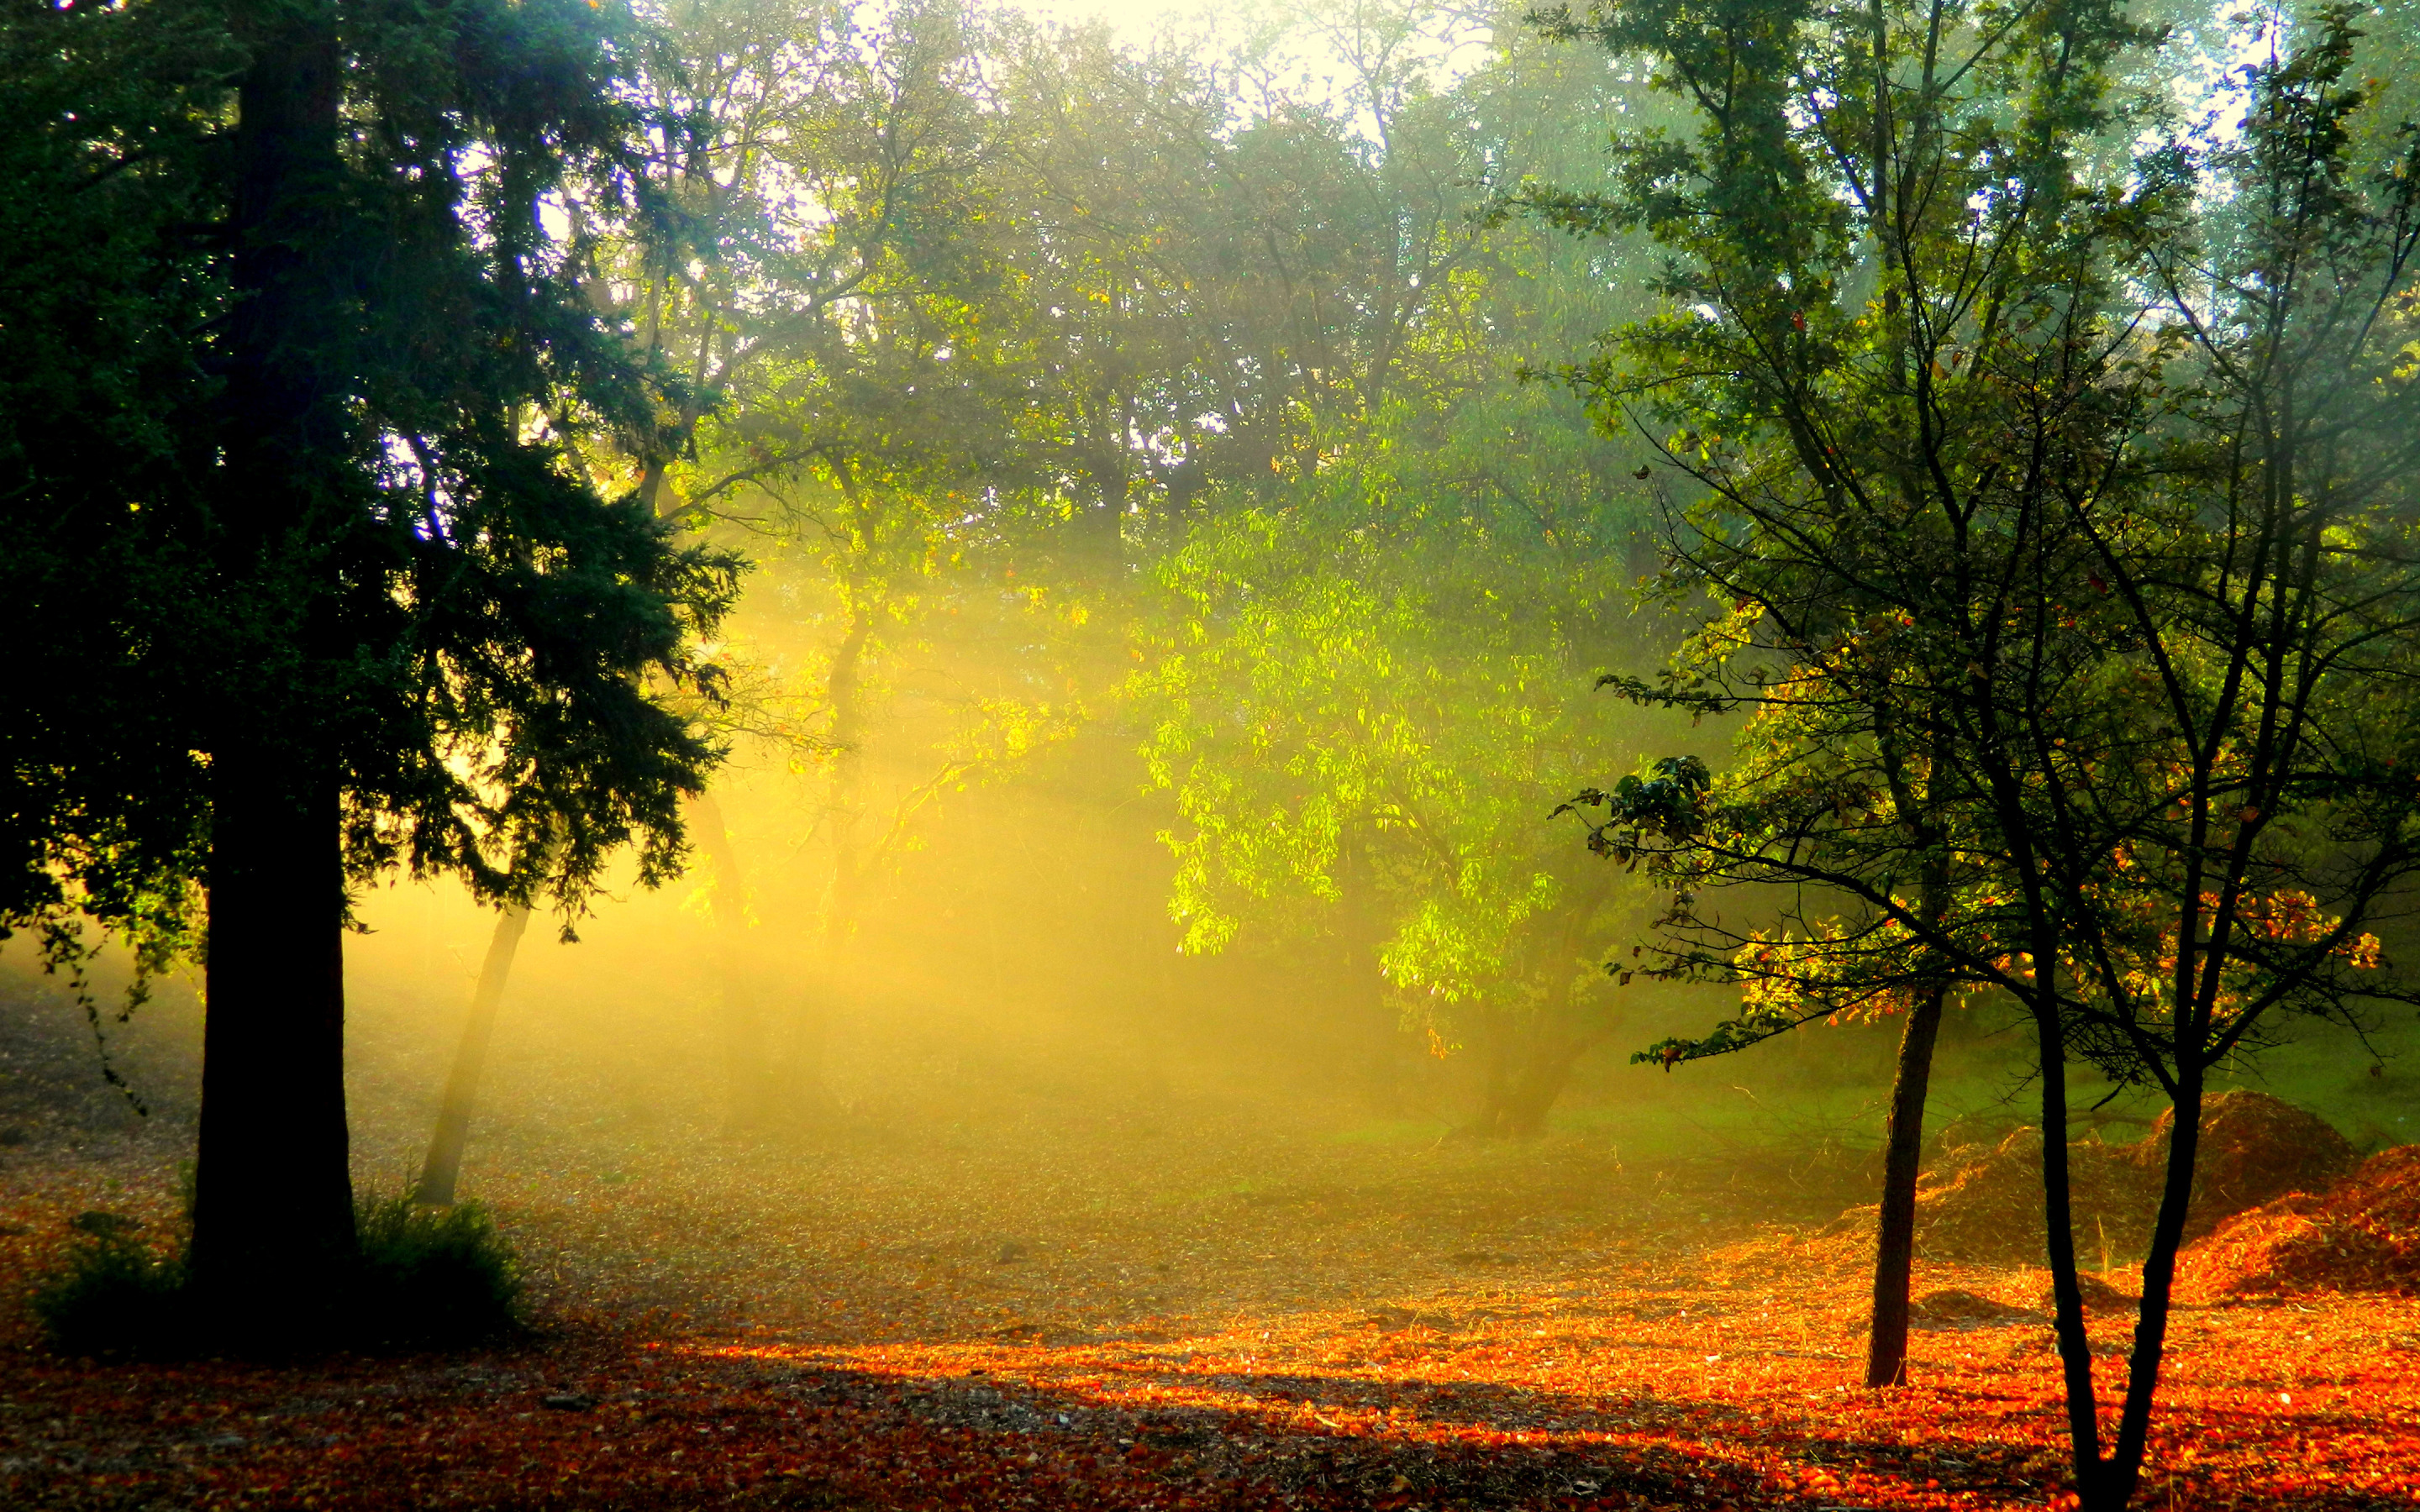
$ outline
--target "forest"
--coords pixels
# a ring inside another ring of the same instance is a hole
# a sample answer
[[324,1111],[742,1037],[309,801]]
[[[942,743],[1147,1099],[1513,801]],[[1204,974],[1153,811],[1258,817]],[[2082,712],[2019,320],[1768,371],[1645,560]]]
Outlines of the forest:
[[1199,8],[999,0],[10,0],[0,11],[0,1505],[32,1508],[1794,1509],[2409,1507],[2420,1499],[2420,10],[2408,0],[1233,0]]

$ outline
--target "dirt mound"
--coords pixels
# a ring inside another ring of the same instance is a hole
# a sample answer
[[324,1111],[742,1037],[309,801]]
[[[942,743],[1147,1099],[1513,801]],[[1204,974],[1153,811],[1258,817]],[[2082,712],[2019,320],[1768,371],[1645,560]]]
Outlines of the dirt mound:
[[2178,1293],[2187,1301],[2211,1302],[2228,1297],[2304,1294],[2331,1291],[2391,1291],[2420,1294],[2420,1146],[2404,1146],[2380,1152],[2321,1194],[2293,1193],[2236,1215],[2180,1256]]
[[[2186,1240],[2208,1234],[2229,1217],[2290,1192],[2317,1189],[2350,1168],[2357,1156],[2350,1144],[2323,1120],[2265,1093],[2234,1089],[2206,1101]],[[2040,1264],[2044,1255],[2040,1132],[2021,1127],[1990,1149],[1951,1150],[1943,1163],[1947,1171],[1918,1192],[1917,1247],[1927,1257],[1991,1264]],[[2173,1114],[2164,1112],[2148,1137],[2132,1146],[2083,1141],[2070,1146],[2074,1234],[2079,1259],[2138,1256],[2148,1243],[2164,1176]]]
[[[1930,1258],[2003,1265],[2039,1265],[2044,1261],[2040,1134],[2035,1128],[2020,1128],[1988,1149],[1953,1150],[1947,1158],[1949,1173],[1918,1192],[1916,1242],[1919,1252]],[[2079,1256],[2098,1259],[2104,1232],[2113,1252],[2127,1249],[2138,1228],[2147,1232],[2157,1188],[2148,1184],[2133,1148],[2087,1141],[2069,1147],[2075,1233]]]
[[[2356,1148],[2324,1120],[2265,1093],[2236,1089],[2208,1099],[2204,1105],[2201,1139],[2196,1152],[2194,1196],[2186,1229],[2187,1242],[2212,1231],[2230,1217],[2290,1194],[2320,1191],[2353,1168],[2360,1159]],[[2136,1147],[2156,1189],[2167,1154],[2174,1110],[2163,1112],[2148,1138]]]

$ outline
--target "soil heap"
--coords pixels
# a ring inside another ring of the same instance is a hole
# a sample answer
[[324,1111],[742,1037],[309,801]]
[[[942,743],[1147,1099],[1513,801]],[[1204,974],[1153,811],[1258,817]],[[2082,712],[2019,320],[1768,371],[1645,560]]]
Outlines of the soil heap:
[[[2189,1243],[2238,1214],[2293,1192],[2318,1190],[2350,1168],[2358,1158],[2353,1147],[2323,1120],[2266,1093],[2232,1089],[2206,1101],[2186,1238]],[[1948,1150],[1918,1195],[1916,1244],[1931,1258],[2003,1265],[2044,1264],[2040,1131],[2029,1127],[2014,1130],[1996,1146]],[[2074,1234],[2080,1261],[2092,1266],[2102,1256],[2136,1257],[2147,1248],[2164,1181],[2173,1115],[2164,1111],[2148,1136],[2136,1144],[2110,1145],[2092,1139],[2070,1145]]]
[[2331,1291],[2420,1292],[2420,1146],[2403,1146],[2375,1154],[2346,1177],[2319,1193],[2296,1192],[2233,1216],[2180,1257],[2178,1291],[2182,1300],[2206,1303],[2231,1297],[2291,1295]]

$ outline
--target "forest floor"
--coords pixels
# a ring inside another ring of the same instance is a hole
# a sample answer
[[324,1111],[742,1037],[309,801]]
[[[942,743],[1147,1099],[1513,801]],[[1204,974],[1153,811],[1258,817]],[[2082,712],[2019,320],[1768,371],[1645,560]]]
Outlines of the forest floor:
[[[529,1119],[489,1140],[465,1183],[496,1209],[525,1257],[539,1333],[525,1345],[466,1355],[144,1366],[62,1361],[38,1351],[21,1303],[25,1278],[54,1258],[73,1213],[100,1208],[173,1224],[174,1165],[156,1145],[0,1148],[0,1506],[37,1507],[1617,1508],[2050,1507],[2062,1499],[2064,1431],[2040,1272],[1920,1266],[1918,1292],[1972,1292],[1916,1333],[1912,1387],[1878,1394],[1861,1389],[1862,1246],[1821,1234],[1844,1183],[1781,1157],[1641,1165],[1578,1139],[1512,1149],[1427,1143],[1385,1131],[1355,1140],[1242,1116],[1134,1113],[860,1131],[809,1144],[742,1143],[627,1119],[547,1136]],[[2420,1300],[2347,1297],[2180,1310],[2144,1505],[2407,1508],[2420,1501]],[[2095,1318],[2103,1396],[2114,1395],[2130,1316]]]

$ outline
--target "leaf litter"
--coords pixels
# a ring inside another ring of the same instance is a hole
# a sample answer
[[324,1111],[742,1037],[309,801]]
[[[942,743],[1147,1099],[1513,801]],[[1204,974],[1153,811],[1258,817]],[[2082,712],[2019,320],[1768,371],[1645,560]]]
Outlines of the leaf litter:
[[[0,1503],[12,1507],[213,1507],[1486,1508],[2045,1507],[2064,1493],[2063,1419],[2040,1269],[1923,1262],[1909,1389],[1860,1388],[1866,1242],[1824,1227],[1806,1196],[1709,1161],[1648,1166],[1575,1139],[1522,1148],[1344,1145],[1262,1118],[1073,1117],[1001,1128],[881,1130],[754,1146],[675,1129],[604,1149],[526,1134],[489,1143],[476,1180],[524,1253],[540,1328],[528,1344],[469,1355],[136,1365],[54,1360],[37,1351],[16,1296],[92,1211],[174,1229],[174,1173],[64,1150],[11,1151],[0,1181],[9,1334],[0,1362]],[[2146,1492],[2157,1506],[2366,1508],[2420,1504],[2420,1303],[2405,1290],[2342,1291],[2324,1275],[2250,1297],[2213,1282],[2178,1311]],[[2133,1317],[2122,1305],[2090,1315],[2103,1398],[2114,1398]],[[2262,1208],[2225,1225],[2211,1245],[2265,1221]],[[2409,1151],[2363,1169],[2403,1181]]]

